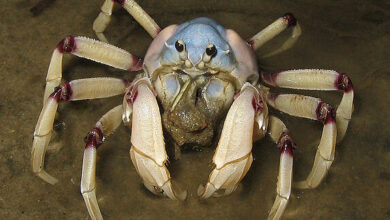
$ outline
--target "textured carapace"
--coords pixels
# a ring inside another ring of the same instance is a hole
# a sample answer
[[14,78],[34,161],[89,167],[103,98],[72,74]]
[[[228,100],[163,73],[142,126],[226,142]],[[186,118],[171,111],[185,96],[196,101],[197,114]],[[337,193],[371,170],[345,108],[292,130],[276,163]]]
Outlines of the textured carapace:
[[144,66],[146,73],[151,79],[163,108],[163,125],[178,145],[191,144],[206,146],[211,144],[218,124],[225,115],[233,100],[234,94],[239,91],[243,83],[251,79],[255,82],[258,78],[257,65],[255,57],[247,43],[243,40],[233,30],[228,30],[209,18],[197,18],[179,25],[172,25],[162,30],[152,43],[145,57]]

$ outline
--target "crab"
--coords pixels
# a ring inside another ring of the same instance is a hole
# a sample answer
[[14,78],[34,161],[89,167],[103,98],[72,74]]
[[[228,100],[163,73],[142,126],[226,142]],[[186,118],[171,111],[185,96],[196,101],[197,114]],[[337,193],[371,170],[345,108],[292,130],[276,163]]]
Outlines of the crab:
[[[185,200],[187,192],[174,185],[166,165],[168,158],[163,135],[165,131],[165,140],[175,147],[175,157],[180,157],[180,148],[184,146],[209,146],[219,140],[212,160],[215,165],[205,185],[200,185],[197,192],[200,198],[205,199],[212,196],[229,195],[235,190],[250,168],[253,159],[251,151],[253,143],[268,134],[280,149],[281,154],[275,201],[269,215],[269,219],[280,219],[287,205],[291,192],[294,143],[284,123],[276,117],[269,114],[268,106],[293,116],[317,120],[323,123],[323,131],[311,172],[305,180],[293,184],[297,188],[304,189],[317,187],[325,177],[334,159],[336,142],[344,138],[353,110],[353,88],[350,78],[344,74],[332,70],[304,69],[284,71],[277,73],[259,72],[254,51],[286,29],[292,28],[292,34],[281,47],[268,55],[274,55],[291,47],[296,41],[301,33],[300,25],[290,12],[281,17],[247,41],[243,40],[234,30],[226,29],[213,20],[204,17],[191,20],[180,25],[171,25],[163,29],[133,0],[105,0],[100,13],[92,26],[100,41],[82,37],[68,36],[61,41],[54,50],[47,75],[43,106],[35,129],[31,157],[33,172],[48,183],[54,184],[58,181],[44,170],[44,157],[53,132],[53,124],[59,103],[69,101],[102,98],[124,94],[123,102],[105,114],[87,135],[82,168],[81,191],[91,219],[102,219],[95,192],[95,177],[97,149],[104,141],[122,122],[131,128],[131,142],[130,157],[146,188],[155,194],[163,195],[176,200]],[[149,47],[143,60],[121,49],[109,44],[103,32],[109,23],[115,1],[127,10],[154,39]],[[105,64],[122,70],[139,71],[132,82],[115,78],[97,78],[81,79],[61,83],[62,75],[62,58],[65,53],[71,54]],[[294,94],[279,94],[271,92],[269,88],[261,83],[274,87],[311,90],[331,90],[344,92],[337,110],[317,98]]]

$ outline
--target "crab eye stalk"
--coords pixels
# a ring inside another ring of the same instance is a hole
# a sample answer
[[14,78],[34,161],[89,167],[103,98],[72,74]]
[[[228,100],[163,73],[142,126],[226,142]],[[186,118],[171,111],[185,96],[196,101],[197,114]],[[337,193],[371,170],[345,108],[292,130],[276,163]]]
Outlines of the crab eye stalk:
[[182,52],[183,51],[185,46],[183,41],[181,40],[177,40],[175,43],[175,47],[178,52]]
[[202,57],[203,62],[207,63],[211,61],[210,60],[217,54],[217,50],[215,46],[216,45],[210,44],[206,47],[205,53],[203,55],[203,59]]
[[213,57],[217,54],[217,50],[215,46],[216,45],[210,44],[209,44],[206,49],[206,54],[211,57]]
[[187,53],[185,44],[183,40],[177,40],[175,43],[175,47],[179,54],[180,59],[183,61],[187,60],[187,55],[188,55]]

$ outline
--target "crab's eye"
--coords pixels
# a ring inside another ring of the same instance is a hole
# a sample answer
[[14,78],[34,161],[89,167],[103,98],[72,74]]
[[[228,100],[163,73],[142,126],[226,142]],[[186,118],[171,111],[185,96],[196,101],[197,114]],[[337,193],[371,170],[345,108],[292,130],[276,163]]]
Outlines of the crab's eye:
[[181,40],[177,40],[175,43],[175,47],[178,52],[182,52],[184,49],[184,42]]
[[206,54],[211,57],[215,56],[217,52],[217,50],[215,46],[216,45],[210,44],[209,44],[206,49]]

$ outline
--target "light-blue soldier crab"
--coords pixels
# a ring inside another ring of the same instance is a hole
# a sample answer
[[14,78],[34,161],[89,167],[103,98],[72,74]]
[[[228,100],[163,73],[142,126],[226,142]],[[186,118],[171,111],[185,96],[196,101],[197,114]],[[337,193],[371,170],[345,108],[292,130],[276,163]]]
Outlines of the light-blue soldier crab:
[[[130,157],[146,188],[156,194],[164,195],[172,199],[185,200],[187,193],[172,185],[170,174],[165,164],[168,159],[164,143],[163,128],[167,134],[166,140],[176,147],[177,155],[181,146],[210,146],[215,139],[219,139],[213,159],[215,165],[206,184],[198,188],[198,194],[203,200],[211,196],[227,195],[233,192],[246,174],[252,163],[252,143],[268,134],[280,149],[281,154],[276,198],[268,219],[280,219],[286,207],[291,191],[294,144],[284,123],[279,119],[268,114],[268,105],[278,110],[294,116],[318,120],[324,124],[322,135],[312,170],[306,180],[296,183],[296,187],[301,189],[317,187],[326,175],[334,159],[336,140],[341,140],[345,134],[353,110],[353,85],[346,75],[331,70],[305,69],[285,71],[273,74],[263,72],[259,74],[254,51],[288,27],[293,27],[292,36],[270,56],[292,47],[302,31],[292,14],[287,13],[246,42],[234,31],[223,27],[209,18],[197,18],[179,25],[171,25],[161,30],[151,17],[133,0],[105,0],[101,12],[95,21],[93,27],[100,41],[79,37],[69,36],[60,42],[53,53],[47,76],[43,107],[35,129],[32,150],[32,168],[34,173],[48,183],[55,184],[57,180],[44,171],[44,156],[53,131],[53,124],[58,104],[65,101],[101,98],[125,94],[123,103],[112,109],[103,116],[85,138],[86,144],[83,161],[81,185],[81,191],[90,215],[92,219],[102,219],[95,193],[96,150],[106,138],[123,122],[131,127],[131,142]],[[103,33],[110,20],[114,2],[119,3],[139,22],[154,39],[146,53],[144,61],[125,51],[109,44]],[[69,53],[124,70],[141,71],[132,82],[114,78],[98,78],[82,79],[61,83],[62,73],[62,58],[64,53]],[[293,94],[275,94],[259,82],[260,74],[263,82],[275,87],[312,90],[339,90],[345,92],[336,112],[330,105],[317,98]]]

